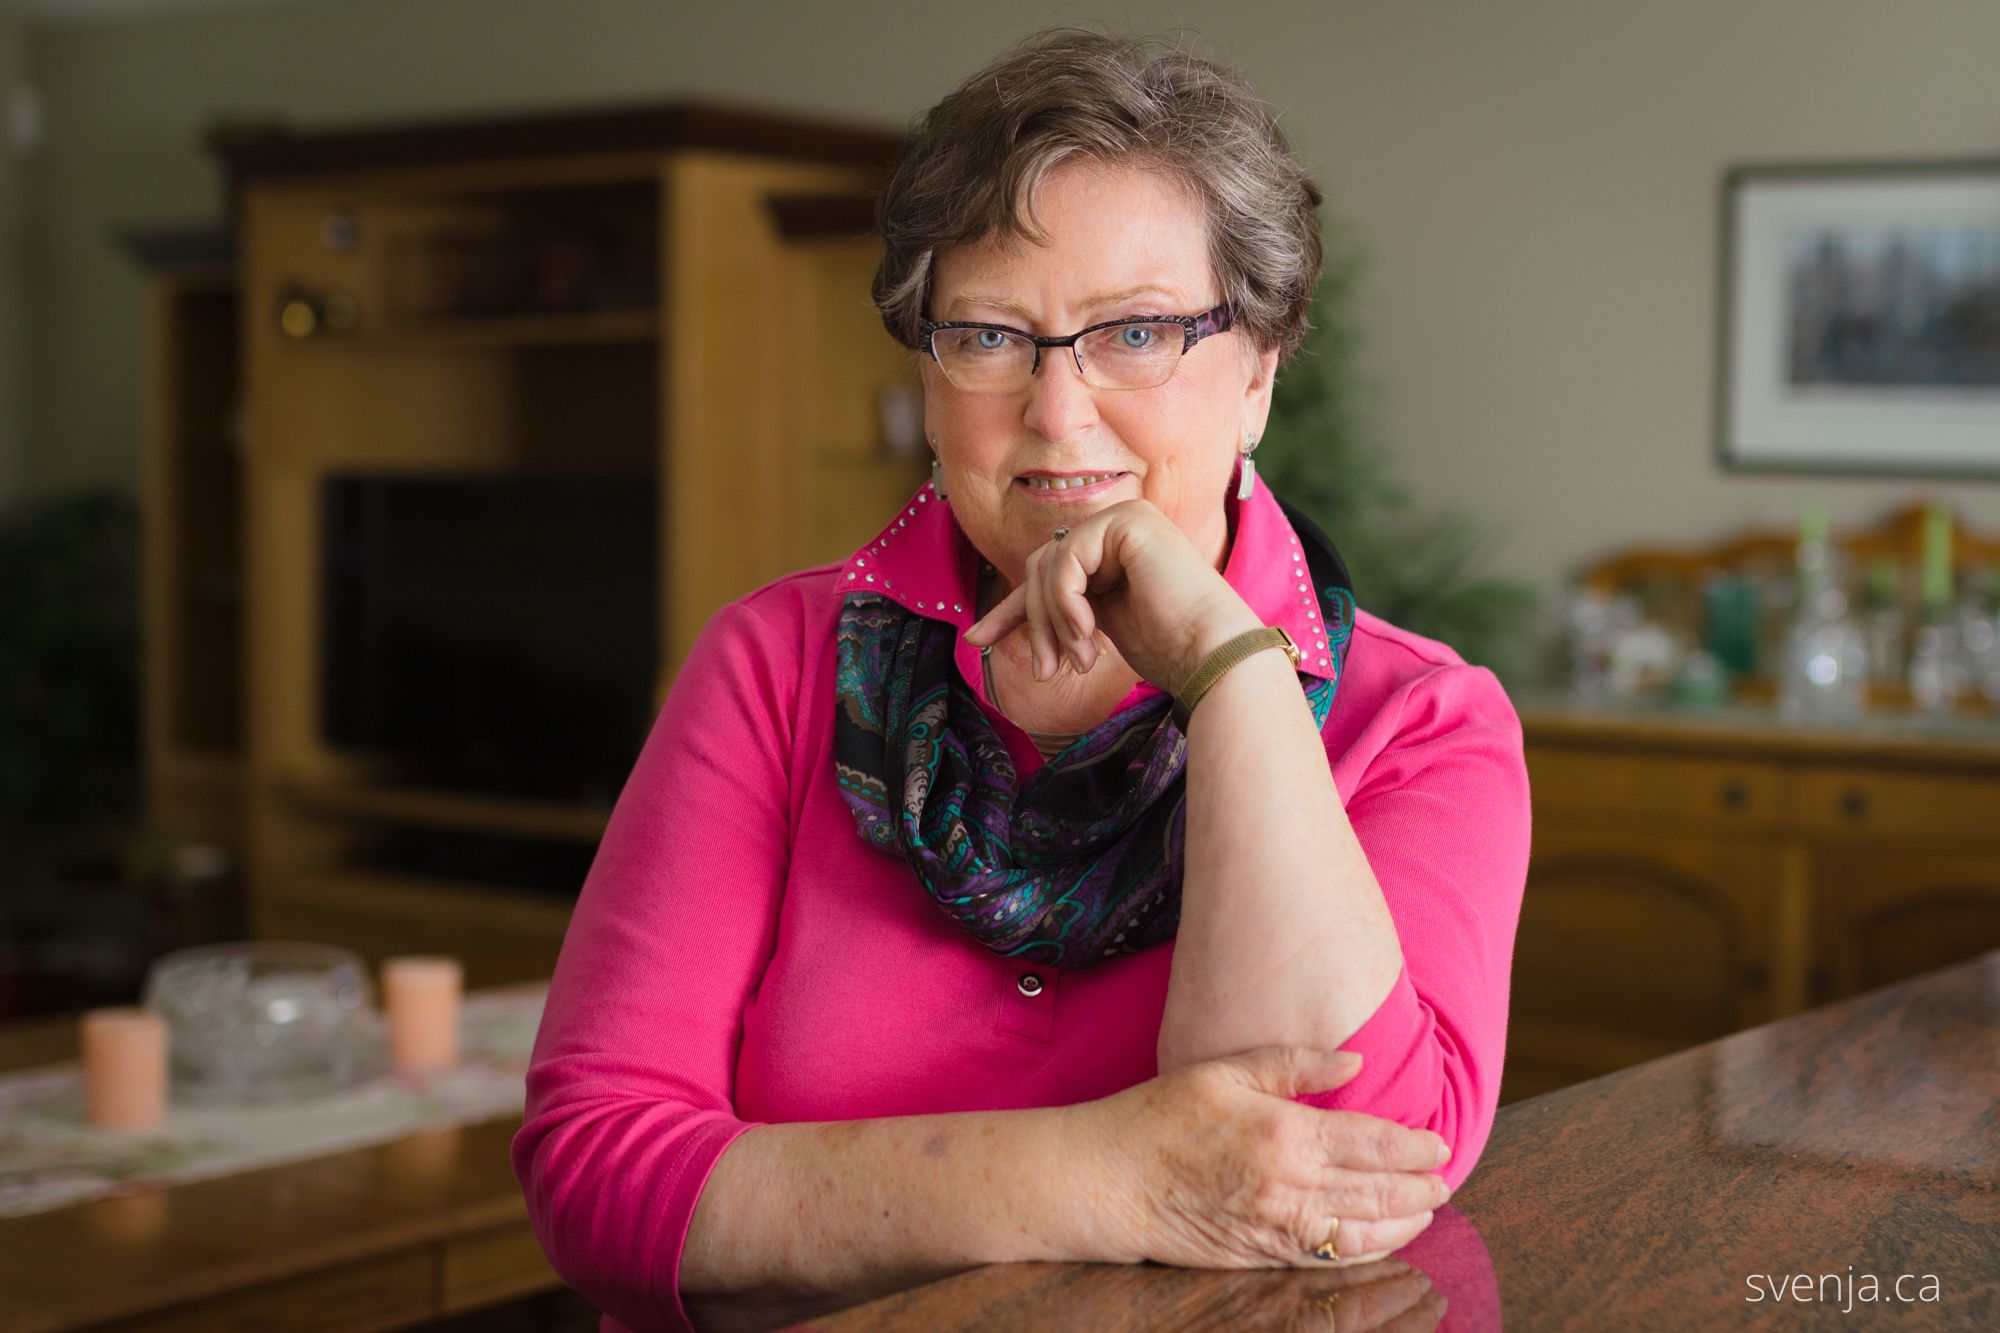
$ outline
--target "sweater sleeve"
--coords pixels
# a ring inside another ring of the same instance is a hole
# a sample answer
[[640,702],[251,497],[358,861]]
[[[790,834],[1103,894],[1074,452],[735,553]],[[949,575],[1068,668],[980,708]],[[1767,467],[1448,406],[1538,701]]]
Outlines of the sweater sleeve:
[[1455,664],[1440,667],[1405,687],[1394,737],[1371,764],[1346,811],[1398,931],[1404,964],[1383,1004],[1341,1048],[1363,1054],[1362,1072],[1340,1088],[1297,1098],[1308,1105],[1363,1112],[1441,1134],[1453,1153],[1439,1173],[1454,1189],[1469,1175],[1486,1143],[1496,1111],[1505,1046],[1512,954],[1527,872],[1531,826],[1530,795],[1520,722],[1497,677],[1485,667]]
[[631,1328],[692,1328],[678,1294],[680,1259],[699,1193],[726,1146],[753,1125],[733,1114],[733,1077],[744,1011],[769,957],[789,859],[788,734],[798,675],[753,605],[753,596],[719,609],[700,633],[661,708],[611,815],[566,932],[528,1070],[524,1124],[512,1142],[512,1160],[539,1241],[559,1276],[611,1318]]

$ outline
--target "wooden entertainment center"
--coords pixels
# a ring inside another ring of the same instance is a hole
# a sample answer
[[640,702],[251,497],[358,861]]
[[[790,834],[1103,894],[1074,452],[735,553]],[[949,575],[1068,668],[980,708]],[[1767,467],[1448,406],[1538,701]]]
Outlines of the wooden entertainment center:
[[879,254],[872,200],[901,140],[893,133],[689,103],[482,121],[324,130],[216,130],[210,142],[228,169],[231,225],[221,244],[138,247],[149,271],[149,404],[145,451],[147,788],[155,821],[239,847],[253,933],[343,944],[366,953],[444,951],[464,957],[474,987],[548,975],[582,874],[555,874],[532,886],[386,869],[374,852],[387,836],[447,839],[501,861],[587,866],[610,801],[575,802],[412,784],[392,756],[329,746],[323,731],[323,483],[338,475],[612,477],[656,496],[658,608],[653,705],[712,611],[789,570],[845,557],[927,474],[920,455],[888,447],[880,403],[916,387],[911,357],[884,332],[866,295]]

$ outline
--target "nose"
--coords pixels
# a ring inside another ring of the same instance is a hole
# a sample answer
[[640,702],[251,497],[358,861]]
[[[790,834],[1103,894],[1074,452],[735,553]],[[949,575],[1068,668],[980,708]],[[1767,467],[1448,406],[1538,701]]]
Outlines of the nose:
[[1052,347],[1043,350],[1040,365],[1030,382],[1028,403],[1023,418],[1025,425],[1054,442],[1078,437],[1096,418],[1094,390],[1082,379],[1072,347]]

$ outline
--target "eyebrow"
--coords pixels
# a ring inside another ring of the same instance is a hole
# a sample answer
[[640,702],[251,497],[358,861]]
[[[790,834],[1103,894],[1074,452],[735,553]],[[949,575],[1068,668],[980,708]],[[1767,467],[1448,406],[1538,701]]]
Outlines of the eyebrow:
[[[1100,294],[1085,301],[1080,308],[1086,311],[1123,301],[1142,294],[1151,293],[1174,299],[1174,293],[1156,284],[1142,284],[1127,289]],[[962,305],[985,306],[1015,314],[1025,320],[1032,319],[1032,313],[1017,303],[991,296],[966,293],[955,295],[947,310]]]

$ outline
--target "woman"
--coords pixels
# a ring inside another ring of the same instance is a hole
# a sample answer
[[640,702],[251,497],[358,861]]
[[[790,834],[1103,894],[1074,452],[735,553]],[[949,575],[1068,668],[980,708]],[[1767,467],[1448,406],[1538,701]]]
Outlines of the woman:
[[553,977],[514,1158],[539,1235],[557,1270],[619,1325],[677,1328],[710,1311],[763,1327],[984,1263],[1025,1259],[1311,1268],[1382,1257],[1417,1236],[1479,1156],[1497,1103],[1511,951],[1529,847],[1528,791],[1517,718],[1492,673],[1357,609],[1336,551],[1254,475],[1276,368],[1299,345],[1320,262],[1319,191],[1295,164],[1268,113],[1238,78],[1194,57],[1091,34],[1057,33],[1027,43],[969,80],[920,121],[880,203],[885,252],[874,295],[888,329],[920,355],[934,477],[850,559],[783,577],[717,612],[690,652],[611,818]]

